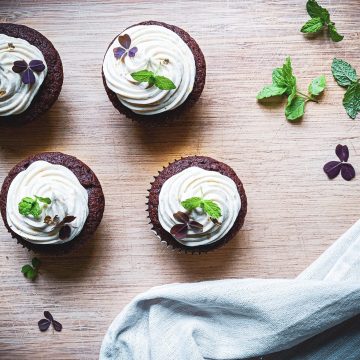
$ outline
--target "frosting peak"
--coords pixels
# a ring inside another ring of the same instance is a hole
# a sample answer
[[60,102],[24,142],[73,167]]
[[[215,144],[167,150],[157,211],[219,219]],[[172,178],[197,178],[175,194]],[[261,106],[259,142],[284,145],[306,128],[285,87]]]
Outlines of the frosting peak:
[[[29,242],[37,244],[61,244],[70,241],[80,233],[88,216],[89,211],[88,206],[88,195],[86,190],[81,184],[73,172],[67,168],[61,165],[56,165],[43,161],[36,161],[30,165],[27,169],[19,173],[11,183],[8,191],[6,211],[8,224],[13,231]],[[34,197],[35,195],[46,198],[50,198],[51,204],[45,205],[40,217],[35,219],[32,215],[24,216],[19,213],[18,205],[24,197]],[[72,222],[68,224],[71,230],[70,235],[67,239],[63,240],[59,239],[59,229],[54,229],[54,225],[45,223],[45,216],[49,216],[53,219],[57,215],[61,222],[67,215],[76,217]]]
[[[182,104],[193,90],[196,71],[194,56],[185,42],[174,32],[162,26],[156,25],[137,25],[126,30],[122,35],[130,39],[127,43],[129,50],[120,48],[119,37],[115,39],[108,49],[103,62],[103,70],[107,86],[116,93],[120,102],[135,113],[146,115],[151,115],[174,109]],[[149,87],[147,83],[140,83],[135,81],[130,74],[145,69],[169,78],[177,87],[173,91],[161,90],[155,86]],[[125,54],[119,58],[113,54]]]
[[[47,74],[47,68],[45,60],[41,51],[36,47],[32,45],[25,40],[18,38],[10,37],[0,33],[0,116],[7,116],[19,114],[25,111],[30,105],[40,88]],[[33,72],[36,81],[32,84],[25,84],[22,80],[21,74],[13,71],[14,62],[24,61],[28,64],[34,60],[40,60],[46,68],[40,72]]]
[[210,171],[197,167],[190,167],[171,177],[162,186],[159,196],[158,216],[161,226],[170,233],[170,229],[178,223],[174,218],[173,214],[179,211],[187,211],[182,207],[181,202],[192,197],[199,197],[214,201],[221,209],[221,216],[218,220],[221,224],[220,226],[214,223],[202,209],[198,208],[192,211],[190,215],[192,219],[203,225],[203,232],[189,230],[185,238],[176,240],[185,245],[191,247],[209,244],[217,241],[227,234],[234,224],[241,208],[241,200],[235,182],[230,178],[215,171]]

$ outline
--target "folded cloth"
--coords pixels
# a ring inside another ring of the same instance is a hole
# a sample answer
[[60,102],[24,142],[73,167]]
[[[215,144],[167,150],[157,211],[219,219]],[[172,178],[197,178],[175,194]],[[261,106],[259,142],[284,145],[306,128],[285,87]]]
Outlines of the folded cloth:
[[[143,360],[201,360],[206,359],[227,360],[244,359],[261,356],[289,349],[341,323],[360,314],[360,221],[358,221],[310,266],[295,279],[288,280],[278,279],[241,279],[210,281],[188,284],[174,284],[156,287],[136,297],[115,319],[106,333],[100,352],[100,359]],[[307,354],[299,358],[299,353],[285,359],[360,359],[360,331],[344,334],[313,350],[306,347]],[[340,348],[344,345],[344,351]]]

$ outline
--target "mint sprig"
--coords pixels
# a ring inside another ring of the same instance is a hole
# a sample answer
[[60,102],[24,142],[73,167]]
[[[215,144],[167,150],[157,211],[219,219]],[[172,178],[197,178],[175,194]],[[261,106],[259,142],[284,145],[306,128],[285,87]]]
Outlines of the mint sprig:
[[199,207],[211,218],[217,219],[221,217],[221,208],[214,201],[201,198],[202,197],[192,197],[181,202],[181,204],[186,210],[191,211]]
[[308,95],[298,91],[296,85],[297,81],[295,75],[294,77],[290,57],[287,57],[285,62],[282,67],[274,69],[272,75],[272,84],[264,87],[257,95],[258,100],[275,96],[288,95],[287,105],[285,109],[285,115],[288,120],[292,121],[300,119],[303,115],[305,111],[305,104],[309,101],[318,102],[315,97],[321,94],[324,90],[326,86],[326,80],[323,75],[313,79],[308,88]]
[[130,74],[132,78],[137,81],[141,83],[144,82],[148,82],[149,86],[153,86],[154,85],[160,89],[163,90],[169,90],[176,89],[176,87],[174,83],[168,78],[164,76],[157,75],[157,74],[151,71],[147,70],[141,70]]
[[34,199],[30,197],[24,197],[18,205],[18,209],[20,214],[26,216],[31,215],[35,218],[39,218],[41,215],[43,208],[39,203],[43,203],[47,205],[51,204],[51,199],[49,198],[40,197],[35,195],[35,199]]
[[33,280],[37,277],[39,268],[41,263],[39,259],[35,258],[33,258],[31,262],[33,264],[31,265],[27,264],[22,267],[21,271],[27,279]]
[[347,88],[343,100],[343,105],[348,115],[354,120],[360,111],[360,81],[355,69],[351,65],[345,61],[340,59],[334,58],[332,65],[332,73],[335,79],[340,86]]
[[311,18],[311,19],[306,22],[302,27],[300,31],[304,33],[316,33],[321,30],[325,27],[327,27],[330,38],[335,42],[341,41],[345,37],[338,33],[334,22],[331,21],[330,16],[328,10],[322,7],[314,0],[308,0],[306,6],[307,11]]

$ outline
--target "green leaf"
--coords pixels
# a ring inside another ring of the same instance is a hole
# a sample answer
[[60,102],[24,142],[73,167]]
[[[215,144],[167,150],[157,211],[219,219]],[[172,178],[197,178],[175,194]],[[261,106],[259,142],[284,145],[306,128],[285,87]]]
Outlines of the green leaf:
[[18,209],[20,214],[26,216],[30,214],[33,206],[36,201],[36,200],[33,199],[29,197],[24,197],[18,205]]
[[279,87],[275,85],[267,85],[269,86],[265,86],[259,93],[258,92],[257,99],[261,99],[268,98],[274,96],[278,96],[284,94],[287,89],[286,87]]
[[360,83],[356,82],[348,87],[343,99],[343,105],[346,110],[347,114],[353,119],[355,119],[357,115],[360,111]]
[[290,106],[297,93],[296,86],[296,84],[292,89],[292,90],[288,98],[287,105],[288,106]]
[[39,268],[39,267],[41,263],[39,259],[37,258],[33,258],[32,261],[32,265],[35,269]]
[[343,40],[344,36],[339,34],[334,24],[332,23],[331,22],[328,26],[328,29],[330,37],[334,42],[338,42],[342,40]]
[[201,207],[207,215],[208,215],[212,218],[218,219],[217,218],[221,217],[221,210],[220,208],[214,201],[210,200],[203,200],[201,204]]
[[27,271],[25,275],[28,279],[33,280],[36,278],[37,274],[37,270],[36,270],[32,268],[28,271]]
[[323,92],[326,86],[326,79],[324,75],[320,75],[322,76],[317,77],[314,79],[313,79],[308,88],[309,93],[316,96]]
[[305,99],[299,96],[295,96],[291,104],[286,107],[285,112],[286,118],[291,121],[296,120],[302,117],[304,113],[305,105]]
[[322,19],[324,23],[328,23],[330,20],[330,15],[327,9],[326,9],[322,7],[314,0],[308,0],[306,6],[307,11],[310,16],[310,17],[315,18],[317,17]]
[[154,76],[154,74],[152,71],[146,70],[142,70],[137,72],[131,73],[131,75],[133,78],[135,80],[139,82],[148,82],[150,78]]
[[199,207],[200,207],[201,201],[202,203],[202,198],[198,197],[193,197],[188,199],[187,199],[181,202],[181,204],[186,210],[191,211],[196,208]]
[[283,65],[282,69],[283,71],[283,75],[286,83],[289,83],[293,77],[291,61],[291,58],[289,57],[287,57],[284,64]]
[[21,270],[22,273],[25,274],[29,271],[34,269],[32,267],[32,266],[28,264],[27,264],[23,266]]
[[332,64],[332,73],[335,79],[340,86],[346,87],[357,81],[358,79],[356,72],[356,70],[348,63],[343,60],[335,58],[334,57]]
[[273,70],[272,75],[272,79],[273,85],[277,85],[279,87],[286,87],[287,85],[285,79],[283,75],[283,69],[281,68],[277,68]]
[[315,17],[306,22],[303,26],[300,31],[304,33],[315,33],[322,29],[324,25],[323,20],[319,17]]
[[176,89],[176,87],[174,83],[169,79],[167,77],[161,76],[155,76],[155,81],[154,85],[160,89],[163,90],[169,90]]
[[51,199],[47,197],[48,198],[40,197],[35,195],[35,198],[41,202],[49,205],[50,203],[51,205]]

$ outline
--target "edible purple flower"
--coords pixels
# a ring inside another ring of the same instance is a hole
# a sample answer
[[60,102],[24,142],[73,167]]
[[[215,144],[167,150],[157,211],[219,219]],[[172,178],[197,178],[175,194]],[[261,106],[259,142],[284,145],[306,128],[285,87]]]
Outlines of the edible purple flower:
[[127,34],[123,34],[125,35],[120,35],[118,36],[118,40],[120,44],[122,47],[117,47],[113,49],[113,52],[116,59],[118,59],[122,58],[123,61],[126,56],[128,53],[129,57],[134,57],[138,50],[138,49],[139,48],[135,47],[130,48],[131,44],[131,39],[129,35]]
[[24,84],[33,84],[35,83],[35,79],[34,72],[40,73],[41,72],[45,69],[45,67],[44,63],[40,60],[31,60],[29,64],[24,60],[18,60],[13,63],[13,65],[12,70],[16,73],[22,74],[21,75],[21,79]]
[[41,319],[38,323],[39,330],[43,332],[47,330],[49,328],[50,324],[52,324],[54,329],[55,330],[59,332],[62,330],[62,324],[54,319],[50,312],[48,311],[44,311],[44,315],[45,319]]
[[185,238],[189,230],[198,231],[202,231],[203,229],[203,225],[196,221],[190,219],[188,214],[180,211],[178,212],[173,214],[174,219],[180,223],[173,226],[170,230],[171,235],[172,235],[177,239],[181,240],[181,239]]
[[355,176],[355,170],[351,164],[347,162],[349,158],[349,150],[347,146],[340,144],[336,146],[335,152],[338,157],[340,161],[331,161],[325,164],[323,168],[324,171],[327,175],[329,179],[333,179],[337,177],[340,172],[344,180],[348,181],[352,180]]

